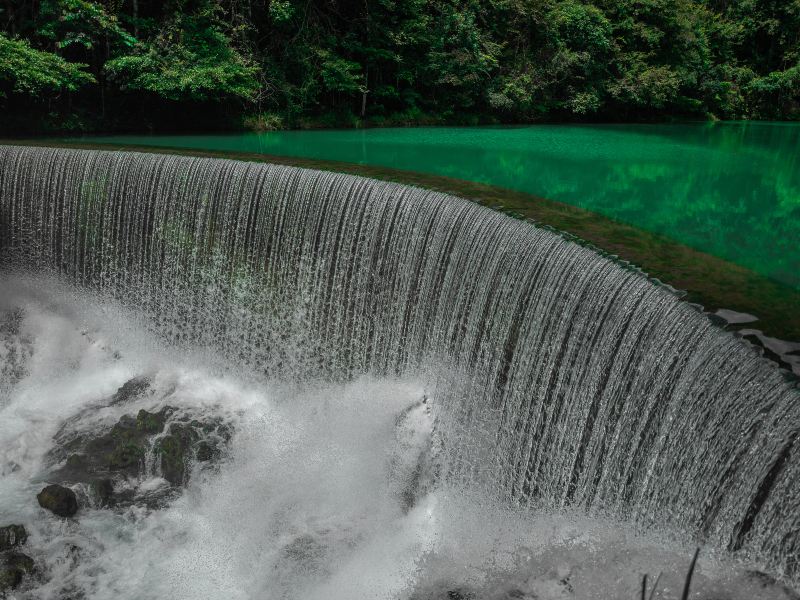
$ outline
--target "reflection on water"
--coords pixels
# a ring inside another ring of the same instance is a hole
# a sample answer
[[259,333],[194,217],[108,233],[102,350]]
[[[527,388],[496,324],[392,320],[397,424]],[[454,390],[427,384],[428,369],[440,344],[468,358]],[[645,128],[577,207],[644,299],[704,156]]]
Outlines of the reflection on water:
[[669,237],[800,289],[800,136],[800,124],[772,123],[704,123],[673,125],[617,125],[391,129],[277,132],[205,136],[107,137],[99,141],[271,154],[360,163],[442,175],[511,188],[579,206]]

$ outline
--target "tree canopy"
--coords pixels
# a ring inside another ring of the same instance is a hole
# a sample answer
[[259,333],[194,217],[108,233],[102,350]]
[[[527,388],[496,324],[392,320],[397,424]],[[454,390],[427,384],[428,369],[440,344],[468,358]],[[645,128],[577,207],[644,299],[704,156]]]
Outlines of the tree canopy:
[[62,90],[76,90],[82,85],[96,82],[94,77],[84,70],[85,64],[69,62],[55,54],[34,49],[26,40],[11,39],[0,33],[0,93],[4,96],[8,93],[35,95],[58,92]]
[[358,3],[336,0],[20,0],[0,8],[0,89],[5,115],[45,113],[86,129],[107,129],[178,126],[179,116],[199,127],[193,116],[211,111],[224,116],[225,126],[246,124],[255,127],[375,124],[526,122],[545,120],[636,120],[673,118],[800,119],[800,0],[367,0]]

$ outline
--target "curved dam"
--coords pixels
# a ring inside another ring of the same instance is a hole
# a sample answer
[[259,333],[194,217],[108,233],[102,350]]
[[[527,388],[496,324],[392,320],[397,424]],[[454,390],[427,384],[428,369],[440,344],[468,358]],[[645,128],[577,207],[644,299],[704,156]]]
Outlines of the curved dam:
[[753,347],[720,328],[695,307],[635,269],[557,234],[445,194],[347,175],[230,160],[88,150],[0,147],[0,236],[4,264],[27,273],[43,273],[135,312],[143,326],[172,348],[204,347],[240,366],[255,378],[295,385],[347,384],[368,377],[391,381],[411,377],[421,382],[436,414],[441,479],[524,513],[568,511],[627,522],[641,529],[679,532],[686,540],[750,558],[789,582],[800,579],[800,392],[794,382]]

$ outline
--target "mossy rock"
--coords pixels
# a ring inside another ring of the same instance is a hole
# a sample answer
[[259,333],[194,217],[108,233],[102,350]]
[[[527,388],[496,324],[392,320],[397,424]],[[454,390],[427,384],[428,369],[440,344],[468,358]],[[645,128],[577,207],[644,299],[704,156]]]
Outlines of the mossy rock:
[[161,465],[163,477],[175,486],[185,483],[187,463],[193,458],[201,462],[208,462],[220,457],[219,444],[228,442],[231,436],[231,428],[218,419],[172,423],[164,436],[155,437],[164,432],[168,420],[177,410],[168,406],[156,412],[140,410],[135,417],[126,414],[106,433],[93,438],[85,435],[80,437],[81,442],[68,444],[69,449],[76,452],[68,455],[63,467],[55,473],[57,480],[90,484],[94,480],[116,476],[129,477],[138,475],[151,444]]
[[[51,460],[61,465],[47,476],[51,481],[72,484],[83,484],[90,504],[95,507],[124,507],[134,504],[153,502],[163,507],[162,497],[174,495],[174,491],[137,493],[135,485],[130,485],[131,480],[153,474],[142,472],[151,449],[162,476],[174,489],[186,483],[190,464],[195,461],[199,463],[212,463],[221,457],[221,448],[229,442],[233,431],[230,425],[217,417],[200,419],[174,418],[178,409],[166,406],[157,411],[140,410],[134,415],[123,415],[107,432],[97,435],[88,434],[84,431],[76,431],[70,436],[70,427],[80,428],[80,421],[73,417],[63,426],[55,440],[58,445],[50,452]],[[130,392],[135,393],[137,388],[132,383]]]
[[169,417],[174,411],[171,407],[167,407],[156,413],[150,413],[143,409],[138,412],[136,419],[136,425],[137,431],[143,432],[149,434],[156,434],[162,432],[166,422]]
[[92,437],[83,434],[64,444],[63,448],[71,452],[67,457],[64,466],[53,474],[56,480],[85,483],[90,483],[100,476],[117,475],[124,477],[137,476],[150,444],[150,438],[162,432],[167,421],[174,411],[173,407],[166,407],[157,412],[139,411],[136,417],[129,415],[123,415],[108,433]]
[[12,524],[4,527],[0,527],[0,552],[13,549],[26,543],[28,536],[25,526]]
[[132,442],[121,442],[108,454],[106,458],[108,466],[111,470],[117,471],[130,470],[138,470],[139,466],[145,455],[146,451],[144,447]]
[[192,460],[203,463],[212,462],[219,459],[222,453],[221,447],[229,442],[232,435],[232,430],[229,425],[218,419],[203,421],[193,420],[189,422],[172,423],[167,434],[156,441],[154,448],[154,452],[160,461],[162,474],[165,479],[174,485],[181,485],[186,482],[187,474],[187,467]]
[[0,555],[0,594],[3,594],[18,587],[21,583],[24,577],[34,572],[35,566],[34,560],[24,554],[17,552],[7,552]]
[[135,418],[129,415],[124,415],[114,426],[109,434],[111,438],[117,441],[140,441],[148,436],[162,432],[169,417],[173,414],[175,409],[168,406],[155,413],[149,412],[143,409],[139,411]]
[[182,485],[186,477],[186,467],[188,463],[189,453],[200,437],[196,430],[189,424],[181,424],[175,423],[170,426],[168,434],[156,441],[154,451],[161,461],[162,476],[173,485]]

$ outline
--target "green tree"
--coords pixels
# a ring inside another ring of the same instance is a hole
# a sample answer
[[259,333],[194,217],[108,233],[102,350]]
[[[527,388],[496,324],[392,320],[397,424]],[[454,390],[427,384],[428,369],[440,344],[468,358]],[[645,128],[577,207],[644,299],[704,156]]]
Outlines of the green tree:
[[63,90],[76,91],[82,86],[95,82],[94,78],[83,69],[86,65],[67,62],[62,58],[52,53],[34,49],[26,40],[11,39],[0,33],[0,95],[5,96],[8,92],[32,96],[50,93],[57,93]]
[[[190,123],[234,122],[250,112],[259,116],[249,121],[266,126],[380,124],[519,122],[546,120],[627,120],[693,117],[800,119],[800,0],[366,0],[360,3],[335,0],[38,0],[6,3],[0,11],[0,31],[5,33],[4,113],[46,112],[54,122],[78,114],[98,128],[174,125],[176,116]],[[38,89],[26,97],[36,100],[48,89],[48,102],[17,102],[15,90]],[[228,120],[207,116],[220,110]],[[34,81],[52,82],[36,89]]]
[[196,13],[186,14],[177,11],[152,40],[138,44],[131,53],[112,59],[105,63],[104,71],[126,91],[148,91],[169,100],[213,101],[228,98],[237,98],[248,101],[256,101],[259,91],[258,68],[233,48],[230,38],[226,35],[219,17],[219,7],[211,2]]
[[101,43],[106,44],[110,54],[110,45],[132,47],[137,40],[120,25],[116,16],[109,13],[103,5],[85,0],[45,0],[41,3],[37,35],[53,43],[59,50],[77,46],[85,50],[91,50]]

